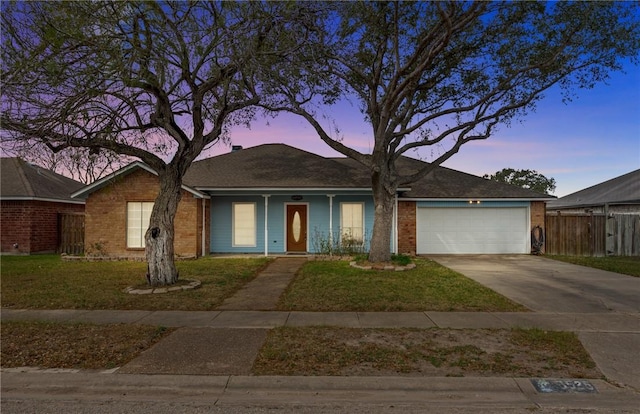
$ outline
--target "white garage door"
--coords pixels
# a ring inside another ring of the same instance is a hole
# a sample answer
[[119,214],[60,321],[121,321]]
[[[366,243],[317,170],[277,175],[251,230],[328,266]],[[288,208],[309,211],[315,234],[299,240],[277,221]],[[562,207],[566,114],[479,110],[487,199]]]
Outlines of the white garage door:
[[520,207],[514,208],[439,208],[430,207],[417,209],[417,254],[494,254],[529,253],[528,214],[528,209]]

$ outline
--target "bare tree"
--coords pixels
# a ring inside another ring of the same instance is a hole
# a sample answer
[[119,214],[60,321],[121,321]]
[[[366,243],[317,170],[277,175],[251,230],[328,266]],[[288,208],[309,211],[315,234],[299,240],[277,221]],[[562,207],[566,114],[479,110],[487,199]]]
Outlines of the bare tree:
[[[73,148],[87,148],[91,152],[107,151],[142,160],[158,173],[160,188],[145,237],[149,284],[156,285],[174,284],[178,277],[174,261],[174,217],[180,200],[182,178],[192,162],[206,146],[225,139],[229,126],[248,122],[253,115],[252,107],[260,101],[256,71],[264,56],[285,56],[298,41],[304,41],[304,16],[284,19],[286,13],[300,14],[301,10],[282,3],[232,2],[144,2],[81,1],[77,2],[27,2],[3,3],[2,88],[2,109],[1,128],[4,139],[41,142],[55,152]],[[286,36],[288,41],[278,42],[279,36]]]
[[40,142],[20,141],[10,139],[2,142],[2,148],[3,154],[21,158],[32,164],[37,165],[86,184],[91,183],[115,171],[129,163],[131,159],[109,151],[103,151],[96,153],[86,148],[70,148],[57,152],[52,151]]
[[[637,64],[640,38],[638,5],[630,2],[483,2],[438,1],[434,2],[355,2],[333,3],[324,24],[325,36],[296,63],[281,67],[271,86],[281,97],[264,105],[267,110],[278,111],[286,110],[304,117],[330,147],[362,164],[370,171],[375,207],[375,218],[369,258],[372,262],[389,260],[394,198],[399,187],[417,181],[455,154],[465,143],[489,138],[499,125],[505,125],[531,111],[549,88],[559,84],[568,100],[578,88],[589,88],[607,79],[609,71],[621,69],[621,60],[629,58]],[[370,153],[363,153],[342,143],[340,137],[323,127],[317,113],[317,104],[332,103],[345,94],[360,104],[361,111],[372,127],[373,147]],[[400,171],[396,163],[404,153],[427,146],[435,148],[433,160],[418,171]]]

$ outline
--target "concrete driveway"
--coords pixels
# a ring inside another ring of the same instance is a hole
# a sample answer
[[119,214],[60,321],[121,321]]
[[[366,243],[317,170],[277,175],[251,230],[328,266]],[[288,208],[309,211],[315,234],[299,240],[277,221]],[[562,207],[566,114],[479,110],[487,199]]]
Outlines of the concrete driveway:
[[537,256],[521,255],[452,255],[445,256],[434,255],[428,257],[439,263],[460,273],[537,312],[588,313],[623,312],[640,312],[640,278],[561,262]]

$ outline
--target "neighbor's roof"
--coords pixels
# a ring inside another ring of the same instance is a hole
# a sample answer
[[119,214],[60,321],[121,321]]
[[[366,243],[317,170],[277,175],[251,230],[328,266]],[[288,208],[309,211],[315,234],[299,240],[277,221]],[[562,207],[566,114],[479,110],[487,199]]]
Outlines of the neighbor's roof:
[[600,206],[606,204],[636,204],[640,203],[640,169],[639,169],[568,195],[547,204],[548,209],[577,208],[581,207]]
[[74,180],[41,167],[33,165],[17,157],[10,158],[0,158],[0,198],[4,200],[33,200],[78,203],[80,202],[70,197],[71,193],[83,187],[83,183]]

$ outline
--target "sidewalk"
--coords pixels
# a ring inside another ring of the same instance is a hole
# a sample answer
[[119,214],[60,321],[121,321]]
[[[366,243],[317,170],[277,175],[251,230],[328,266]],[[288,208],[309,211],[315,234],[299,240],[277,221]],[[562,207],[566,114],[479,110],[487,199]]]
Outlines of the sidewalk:
[[[21,372],[17,370],[2,370],[2,398],[51,393],[69,395],[95,395],[98,399],[119,394],[125,387],[130,398],[158,397],[182,400],[215,399],[216,405],[253,404],[325,404],[339,402],[358,404],[364,403],[427,404],[436,406],[463,407],[471,406],[533,408],[618,408],[631,411],[640,405],[640,359],[636,357],[640,344],[640,313],[633,313],[479,312],[311,312],[263,310],[273,309],[278,298],[305,259],[282,258],[275,261],[254,280],[216,311],[37,310],[2,309],[1,320],[39,320],[63,322],[84,322],[100,324],[123,323],[157,325],[181,328],[119,370],[117,376],[83,372],[61,373]],[[281,326],[322,326],[362,328],[397,328],[506,329],[514,327],[572,331],[576,333],[610,383],[599,380],[589,380],[597,389],[597,394],[543,394],[536,391],[528,378],[419,378],[395,377],[249,377],[251,364],[269,329]],[[181,375],[144,375],[165,372]],[[157,365],[174,364],[167,367]]]

